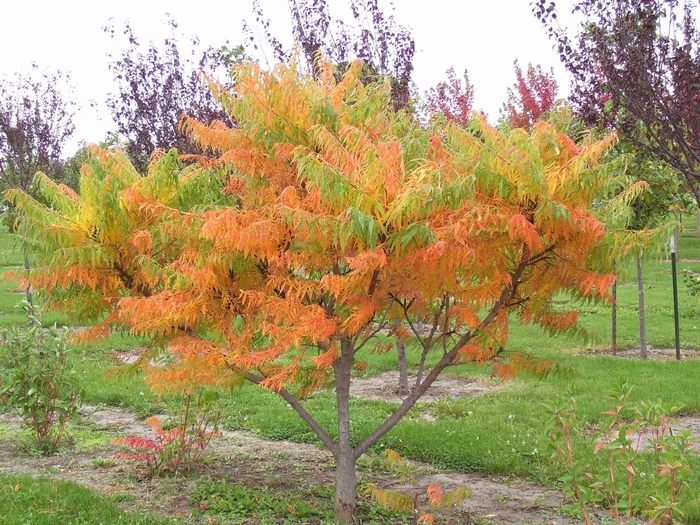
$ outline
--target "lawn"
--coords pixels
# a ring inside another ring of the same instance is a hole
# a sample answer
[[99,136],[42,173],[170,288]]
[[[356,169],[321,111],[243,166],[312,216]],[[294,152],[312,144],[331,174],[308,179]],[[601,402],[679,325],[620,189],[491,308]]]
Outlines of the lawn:
[[[682,360],[646,360],[610,356],[611,312],[610,305],[577,304],[582,326],[592,335],[588,340],[548,337],[533,327],[513,327],[507,350],[519,350],[564,364],[562,371],[542,379],[524,376],[502,382],[489,379],[491,367],[468,365],[452,368],[450,373],[497,386],[488,394],[455,399],[447,398],[419,404],[369,452],[369,461],[375,461],[386,448],[394,449],[407,459],[418,460],[447,471],[488,473],[512,480],[523,478],[552,487],[562,487],[558,480],[565,472],[563,465],[544,454],[543,421],[546,417],[543,403],[554,403],[569,387],[575,390],[577,418],[582,431],[573,435],[573,445],[582,465],[589,465],[593,472],[605,472],[603,457],[592,452],[590,430],[607,419],[603,412],[615,406],[606,396],[621,377],[632,385],[630,404],[663,402],[681,408],[680,415],[700,415],[700,361],[693,350],[700,349],[700,304],[687,294],[681,278],[679,294]],[[4,491],[0,508],[0,523],[26,523],[26,509],[46,520],[28,523],[161,523],[171,523],[170,519],[154,517],[141,509],[121,510],[116,498],[97,494],[70,483],[56,485],[43,478],[33,478],[0,472],[0,484]],[[120,375],[104,373],[115,366],[114,354],[136,353],[145,342],[126,334],[116,334],[107,341],[74,347],[74,363],[84,378],[87,405],[130,409],[144,417],[175,408],[150,392],[140,374]],[[316,437],[278,395],[252,386],[244,386],[222,394],[217,404],[222,412],[221,426],[228,430],[245,430],[267,440],[288,440],[301,443],[317,443]],[[673,310],[670,261],[657,260],[644,263],[648,343],[657,349],[674,347]],[[636,277],[632,266],[623,275],[618,287],[618,344],[621,349],[635,349],[639,343]],[[370,432],[396,407],[392,402],[355,398],[352,402],[352,423],[358,439]],[[685,523],[700,524],[700,461],[696,455],[691,460],[692,472],[680,497]],[[0,326],[25,323],[24,313],[14,307],[23,297],[16,280],[8,280],[0,287]],[[334,396],[327,392],[318,392],[305,401],[305,406],[332,436],[335,432]],[[691,232],[681,234],[679,267],[700,273],[700,240]],[[0,264],[3,270],[20,268],[22,260],[16,244],[7,234],[0,236]],[[367,354],[368,368],[358,375],[369,376],[397,369],[395,353]],[[264,504],[261,495],[229,478],[227,489],[240,498]],[[207,501],[214,489],[201,483],[187,485],[193,501]],[[272,488],[266,516],[257,517],[257,523],[274,523],[278,505]],[[385,516],[373,507],[368,513],[373,523],[394,523],[403,517]],[[653,479],[654,469],[650,453],[641,458],[637,466]],[[285,514],[284,523],[319,523],[317,514],[309,515],[310,521]],[[207,519],[229,519],[221,523],[239,523],[223,511],[220,515],[209,513]],[[303,498],[331,499],[321,488]],[[59,313],[46,314],[47,322],[67,322]],[[73,433],[76,444],[84,438],[77,426]],[[206,523],[202,518],[191,517],[183,522]],[[627,420],[633,417],[629,407],[623,414]],[[409,358],[418,354],[409,344]],[[562,297],[562,308],[572,306]]]

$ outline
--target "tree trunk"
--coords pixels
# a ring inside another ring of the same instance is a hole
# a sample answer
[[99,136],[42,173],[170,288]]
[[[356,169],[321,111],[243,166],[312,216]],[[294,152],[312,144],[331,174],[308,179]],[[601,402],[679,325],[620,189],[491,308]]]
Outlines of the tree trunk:
[[357,523],[356,509],[356,477],[355,462],[352,449],[345,451],[341,450],[336,460],[336,474],[335,487],[336,491],[334,509],[334,521],[338,524],[353,524]]
[[[398,395],[403,396],[408,395],[410,392],[408,382],[407,362],[406,358],[405,345],[403,339],[397,336],[396,343],[397,354],[398,356],[399,372]],[[395,326],[399,326],[400,320],[398,317],[394,322]]]
[[399,366],[399,376],[398,395],[403,396],[408,395],[410,391],[408,384],[408,378],[406,354],[403,339],[398,338],[396,342]]
[[611,345],[612,355],[615,356],[617,351],[617,279],[615,279],[612,289],[612,297],[613,301],[612,306],[612,338]]
[[646,324],[645,318],[644,295],[644,286],[642,268],[642,260],[639,255],[637,258],[637,279],[639,303],[639,320],[640,342],[640,356],[645,359],[647,358]]
[[336,398],[338,413],[338,441],[334,453],[336,468],[334,515],[335,522],[341,524],[356,524],[356,479],[354,450],[351,444],[350,433],[349,393],[351,380],[352,350],[352,342],[344,339],[341,343],[341,355],[334,364],[336,383]]
[[25,297],[28,304],[28,312],[30,316],[34,316],[34,308],[32,294],[32,290],[30,278],[30,270],[31,268],[28,253],[29,248],[27,238],[28,230],[27,220],[25,216],[23,232],[23,241],[22,246],[23,252],[24,266],[27,283],[25,291]]

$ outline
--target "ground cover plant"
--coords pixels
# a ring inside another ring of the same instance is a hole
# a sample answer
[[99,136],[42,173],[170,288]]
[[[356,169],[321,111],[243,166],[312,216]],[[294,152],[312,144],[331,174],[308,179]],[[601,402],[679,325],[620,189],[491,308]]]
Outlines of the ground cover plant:
[[9,475],[0,473],[0,513],[3,523],[9,524],[32,523],[40,523],[48,525],[57,525],[71,523],[98,524],[98,523],[111,524],[123,523],[129,525],[161,525],[172,524],[173,520],[152,514],[127,512],[111,500],[70,482],[25,475]]

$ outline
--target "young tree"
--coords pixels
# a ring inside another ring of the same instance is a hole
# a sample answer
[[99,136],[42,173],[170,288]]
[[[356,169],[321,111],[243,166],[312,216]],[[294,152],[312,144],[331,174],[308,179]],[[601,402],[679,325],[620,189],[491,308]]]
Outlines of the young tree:
[[698,153],[700,134],[700,120],[697,109],[700,92],[700,54],[698,46],[700,34],[695,24],[691,3],[674,0],[581,0],[574,5],[574,13],[583,19],[574,38],[558,26],[555,2],[538,0],[534,3],[533,12],[544,24],[549,36],[555,40],[561,59],[574,79],[572,100],[588,123],[600,124],[618,130],[621,135],[667,162],[681,174],[696,200],[700,204],[700,157]]
[[542,71],[541,66],[529,64],[525,76],[516,59],[514,65],[516,76],[516,82],[513,88],[508,88],[508,101],[505,106],[504,117],[512,128],[521,127],[528,130],[539,120],[545,117],[554,107],[556,100],[558,87],[552,69],[549,74]]
[[[207,122],[218,120],[229,122],[228,118],[198,75],[201,70],[214,74],[227,68],[225,52],[210,47],[200,52],[200,41],[194,37],[188,44],[193,50],[185,53],[174,34],[165,39],[161,48],[152,42],[145,49],[141,45],[127,22],[121,31],[127,42],[121,53],[109,63],[118,91],[108,97],[107,105],[117,126],[117,133],[127,140],[126,150],[139,172],[146,172],[150,155],[157,149],[177,148],[181,153],[201,154],[184,136],[178,126],[185,114]],[[113,38],[117,38],[117,30],[111,25],[103,29]],[[173,32],[177,29],[177,23],[171,19],[166,22]]]
[[[294,70],[281,65],[270,74],[249,63],[237,68],[235,93],[217,89],[225,109],[239,124],[234,129],[187,120],[184,127],[198,146],[214,151],[230,200],[217,208],[181,210],[132,184],[119,194],[131,204],[119,208],[139,214],[148,226],[132,235],[143,254],[154,253],[158,231],[173,235],[165,245],[177,247],[160,266],[134,257],[134,273],[155,268],[158,286],[149,286],[149,293],[123,294],[112,319],[163,342],[176,358],[169,367],[149,367],[149,381],[162,390],[199,382],[231,382],[234,375],[281,394],[337,459],[335,513],[337,522],[354,523],[356,506],[355,462],[408,412],[444,370],[468,361],[493,362],[496,374],[509,375],[528,367],[545,373],[549,366],[505,351],[511,315],[555,333],[576,329],[576,312],[558,312],[553,300],[562,291],[593,300],[606,300],[613,277],[589,269],[605,236],[604,225],[587,210],[611,174],[600,161],[614,139],[578,144],[541,122],[528,134],[522,129],[503,135],[476,115],[467,130],[453,124],[437,133],[422,128],[403,112],[393,111],[386,85],[361,84],[362,66],[355,63],[337,84],[330,64],[325,62],[318,81],[299,76]],[[350,390],[353,368],[363,368],[362,353],[382,346],[375,339],[380,330],[392,328],[397,317],[412,331],[419,345],[418,375],[403,403],[371,434],[355,436],[351,431]],[[311,390],[330,384],[336,391],[338,428],[324,428],[302,401]],[[425,319],[427,331],[417,330],[415,318]],[[431,351],[439,355],[432,368],[426,361]]]
[[[608,189],[611,195],[602,195],[599,210],[601,217],[606,223],[612,236],[618,236],[618,243],[624,242],[625,248],[612,250],[616,258],[613,264],[619,268],[634,260],[636,265],[639,313],[640,357],[647,358],[646,326],[643,269],[643,261],[664,252],[675,223],[673,216],[674,212],[687,207],[689,199],[683,197],[684,193],[679,189],[680,181],[675,171],[662,161],[650,156],[623,139],[616,147],[612,154],[627,166],[616,179],[612,179]],[[613,352],[616,352],[616,308],[613,303]]]
[[[388,15],[380,9],[378,0],[351,0],[348,4],[355,26],[351,25],[342,18],[334,18],[326,0],[287,0],[292,21],[292,32],[294,41],[301,51],[301,58],[307,70],[318,77],[321,71],[319,59],[323,54],[335,64],[335,76],[338,81],[353,61],[358,59],[364,62],[362,79],[364,83],[373,82],[388,76],[391,86],[391,101],[395,110],[408,108],[411,100],[411,81],[415,44],[409,29],[398,24],[392,14]],[[270,24],[258,0],[254,0],[253,9],[257,23],[262,25],[267,43],[272,49],[276,60],[290,64],[295,50],[285,50],[279,39],[271,33]],[[248,25],[244,24],[244,30],[248,33],[251,43],[256,41]]]
[[[443,138],[422,130],[403,114],[391,111],[387,91],[359,84],[361,65],[354,65],[337,86],[327,63],[319,83],[301,79],[291,70],[281,66],[270,75],[249,64],[237,72],[236,96],[223,96],[223,104],[237,118],[238,129],[212,128],[189,119],[186,125],[194,141],[220,153],[222,162],[232,173],[228,189],[237,195],[237,206],[204,214],[200,240],[186,252],[197,255],[177,263],[179,285],[158,295],[122,300],[121,319],[139,332],[172,339],[171,348],[183,357],[179,365],[188,369],[201,360],[239,372],[245,378],[279,393],[303,418],[337,459],[336,520],[351,523],[355,512],[355,461],[402,418],[443,370],[461,362],[496,360],[496,371],[507,374],[527,362],[520,356],[513,356],[508,367],[503,352],[507,339],[510,312],[555,332],[573,328],[577,314],[555,312],[551,303],[560,289],[595,299],[605,298],[613,277],[588,271],[585,266],[604,234],[603,225],[587,212],[596,190],[604,183],[606,170],[595,165],[612,140],[578,146],[543,123],[529,135],[519,131],[503,136],[478,117],[469,131],[451,125]],[[379,330],[390,326],[398,316],[412,329],[421,347],[417,381],[400,407],[369,436],[351,436],[349,392],[352,370]],[[338,429],[324,429],[298,399],[311,389],[331,380],[335,383],[338,411]],[[426,368],[426,357],[432,350],[441,356],[434,368]],[[418,314],[429,323],[427,334],[414,329]],[[219,335],[204,339],[192,332]]]
[[[43,171],[51,178],[60,180],[63,174],[61,158],[63,147],[74,131],[73,116],[74,102],[65,99],[60,90],[62,86],[70,89],[68,76],[59,71],[54,73],[40,72],[35,64],[30,75],[15,74],[13,78],[0,78],[0,192],[13,187],[30,194],[35,194],[35,188],[32,183],[36,171]],[[5,210],[4,219],[11,230],[15,228],[16,215],[10,210]],[[30,266],[25,239],[23,246],[25,273],[29,272]],[[32,305],[31,285],[27,281],[26,300]]]

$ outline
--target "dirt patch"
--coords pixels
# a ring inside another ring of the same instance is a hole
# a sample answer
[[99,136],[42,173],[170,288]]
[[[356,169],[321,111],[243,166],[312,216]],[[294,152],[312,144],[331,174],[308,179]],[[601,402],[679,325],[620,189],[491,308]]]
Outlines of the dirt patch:
[[[196,484],[204,478],[216,483],[221,480],[254,488],[264,487],[283,493],[316,486],[332,486],[334,481],[334,461],[330,453],[316,446],[282,441],[266,441],[249,432],[225,430],[220,438],[213,440],[202,462],[186,476],[149,479],[135,472],[130,466],[108,460],[117,450],[115,446],[107,445],[83,452],[72,445],[49,458],[32,456],[17,449],[16,439],[0,439],[0,472],[27,473],[71,480],[103,494],[116,495],[124,508],[136,508],[171,516],[190,516],[194,506],[190,496]],[[416,473],[416,485],[408,485],[385,473],[360,465],[358,476],[360,484],[371,482],[382,488],[406,493],[419,500],[425,499],[425,489],[432,484],[438,484],[445,490],[461,487],[470,488],[474,495],[458,506],[438,513],[436,523],[553,524],[577,523],[573,519],[560,515],[559,511],[564,502],[561,493],[527,481],[481,474],[446,473],[424,464],[410,462]],[[86,425],[95,430],[116,437],[127,435],[153,437],[152,430],[137,415],[116,408],[84,407],[82,413]],[[502,385],[498,381],[445,376],[436,381],[423,399],[430,401],[442,396],[455,398],[485,394],[499,389]],[[353,381],[352,396],[395,402],[402,401],[393,388],[397,383],[396,373],[389,372],[378,376]],[[675,428],[690,428],[694,436],[700,438],[700,417],[679,417]],[[19,419],[0,413],[0,422],[14,429],[20,429]],[[188,519],[192,524],[212,523],[205,517]]]
[[[334,478],[334,461],[329,453],[315,446],[281,441],[267,441],[247,432],[233,431],[212,442],[205,459],[195,470],[186,476],[150,479],[135,474],[131,467],[108,461],[117,448],[107,446],[86,452],[77,451],[73,446],[52,457],[35,457],[17,450],[15,440],[7,439],[0,440],[0,471],[43,475],[74,481],[103,494],[117,495],[125,508],[137,508],[172,516],[189,516],[193,506],[189,496],[196,482],[204,477],[214,481],[222,479],[255,487],[268,487],[282,492],[312,486],[332,486]],[[372,482],[383,488],[401,491],[418,497],[429,484],[438,483],[446,490],[462,486],[471,488],[473,496],[458,507],[439,513],[441,523],[468,523],[483,519],[499,524],[544,523],[566,523],[571,521],[557,514],[562,502],[561,493],[524,481],[507,481],[488,475],[439,472],[429,466],[415,463],[417,485],[404,485],[391,476],[360,468],[360,482]],[[112,408],[97,410],[88,408],[82,412],[91,427],[114,436],[129,434],[151,437],[151,430],[142,419],[131,413]],[[4,424],[19,428],[19,420],[3,414],[0,419]],[[192,523],[208,523],[205,519]]]
[[[589,351],[585,351],[575,352],[584,355],[594,353],[597,355],[604,355],[612,357],[635,359],[641,359],[640,350],[638,347],[633,349],[626,349],[618,350],[614,356],[610,350],[606,350],[593,352]],[[652,360],[676,360],[676,352],[675,348],[656,348],[649,346],[647,350],[647,359]],[[700,350],[696,349],[681,349],[681,360],[694,359],[700,359]]]
[[[499,390],[502,386],[502,382],[494,380],[477,379],[459,376],[443,376],[438,377],[419,400],[423,402],[430,402],[442,398],[456,398],[481,395]],[[394,372],[386,372],[378,375],[365,378],[353,378],[350,389],[350,394],[357,397],[401,403],[405,397],[398,394],[398,374]],[[409,376],[409,387],[414,384],[416,376]]]

